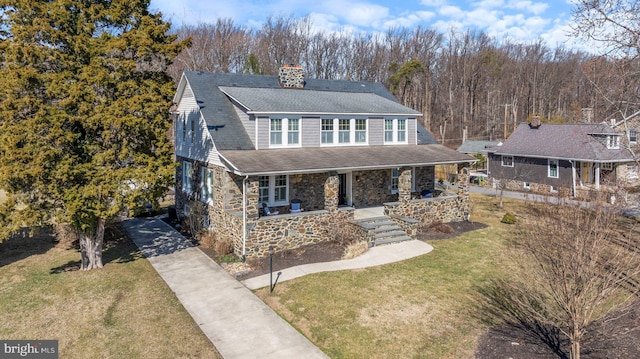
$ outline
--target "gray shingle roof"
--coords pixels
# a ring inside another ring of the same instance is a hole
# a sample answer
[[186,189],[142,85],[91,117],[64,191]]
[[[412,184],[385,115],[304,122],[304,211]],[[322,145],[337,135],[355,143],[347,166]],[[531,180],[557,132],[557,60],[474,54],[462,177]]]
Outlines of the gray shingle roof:
[[510,155],[528,157],[551,158],[599,162],[624,162],[632,160],[632,156],[630,152],[621,146],[620,149],[608,149],[605,145],[591,135],[598,134],[612,134],[616,132],[608,126],[603,124],[542,124],[538,129],[532,128],[527,124],[520,124],[509,138],[501,146],[493,148],[489,151],[499,155]]
[[231,87],[221,86],[220,89],[247,109],[249,113],[258,114],[291,114],[306,115],[310,114],[323,115],[337,114],[356,115],[394,115],[419,116],[421,113],[395,102],[372,93],[343,92],[331,91],[276,89],[241,87]]
[[462,163],[475,161],[469,156],[450,149],[438,144],[429,145],[414,145],[355,147],[332,147],[280,149],[246,151],[230,150],[220,152],[230,167],[237,173],[243,175],[251,175],[283,173],[321,172],[335,170],[389,168],[407,166],[421,166],[448,163]]
[[[247,87],[271,89],[280,89],[278,76],[265,76],[245,74],[223,73],[208,73],[192,71],[185,71],[184,75],[190,86],[200,107],[202,115],[206,122],[216,146],[220,150],[250,150],[255,149],[250,139],[238,118],[231,103],[225,94],[219,90],[219,86],[232,87]],[[389,91],[380,83],[314,79],[307,79],[305,83],[305,90],[290,90],[295,91],[315,90],[320,91],[357,92],[372,93],[397,103],[397,101]]]
[[462,153],[473,154],[481,153],[485,154],[488,152],[487,149],[497,146],[500,142],[496,141],[484,141],[466,140],[462,145],[457,148],[457,151]]

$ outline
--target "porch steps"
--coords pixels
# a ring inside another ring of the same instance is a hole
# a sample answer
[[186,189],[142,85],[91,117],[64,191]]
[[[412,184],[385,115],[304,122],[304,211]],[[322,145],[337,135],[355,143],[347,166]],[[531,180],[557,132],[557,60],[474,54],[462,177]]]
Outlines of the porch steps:
[[351,222],[365,229],[369,238],[369,245],[374,246],[399,242],[413,239],[409,235],[388,216],[378,216],[380,217],[375,217],[360,219]]

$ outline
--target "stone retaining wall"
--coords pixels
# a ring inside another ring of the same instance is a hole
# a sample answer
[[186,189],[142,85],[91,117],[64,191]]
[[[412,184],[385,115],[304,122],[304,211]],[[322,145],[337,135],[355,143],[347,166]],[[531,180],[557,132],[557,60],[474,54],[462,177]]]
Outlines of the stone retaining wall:
[[455,222],[468,220],[469,216],[469,208],[468,201],[454,193],[453,195],[445,195],[435,198],[417,199],[404,202],[393,202],[384,204],[385,215],[392,217],[405,217],[414,219],[420,222],[420,224],[428,224],[439,221],[444,223],[451,222]]

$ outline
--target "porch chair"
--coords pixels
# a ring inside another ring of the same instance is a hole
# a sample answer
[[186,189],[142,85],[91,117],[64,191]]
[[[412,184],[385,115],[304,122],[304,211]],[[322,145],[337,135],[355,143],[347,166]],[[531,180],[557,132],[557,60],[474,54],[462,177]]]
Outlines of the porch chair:
[[263,212],[268,216],[277,215],[279,214],[279,211],[271,211],[267,205],[266,203],[262,203]]
[[293,199],[289,202],[291,202],[290,211],[290,213],[299,213],[303,211],[303,210],[301,207],[301,200],[297,199]]

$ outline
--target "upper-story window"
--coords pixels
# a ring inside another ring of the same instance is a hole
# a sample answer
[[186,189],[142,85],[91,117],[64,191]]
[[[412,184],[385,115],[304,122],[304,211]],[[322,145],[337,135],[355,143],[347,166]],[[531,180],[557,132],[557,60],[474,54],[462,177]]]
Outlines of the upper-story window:
[[365,144],[367,143],[367,119],[321,119],[321,145],[342,145]]
[[195,122],[193,118],[192,118],[189,120],[190,124],[190,132],[189,130],[190,143],[195,143]]
[[632,143],[637,143],[638,141],[638,134],[636,130],[629,130],[629,142]]
[[406,119],[385,119],[384,126],[384,140],[385,144],[407,143],[407,126]]
[[617,135],[608,135],[607,138],[607,148],[610,149],[619,149],[619,136]]
[[270,121],[270,143],[271,147],[300,146],[300,119],[295,119],[281,118],[283,119],[272,118]]

